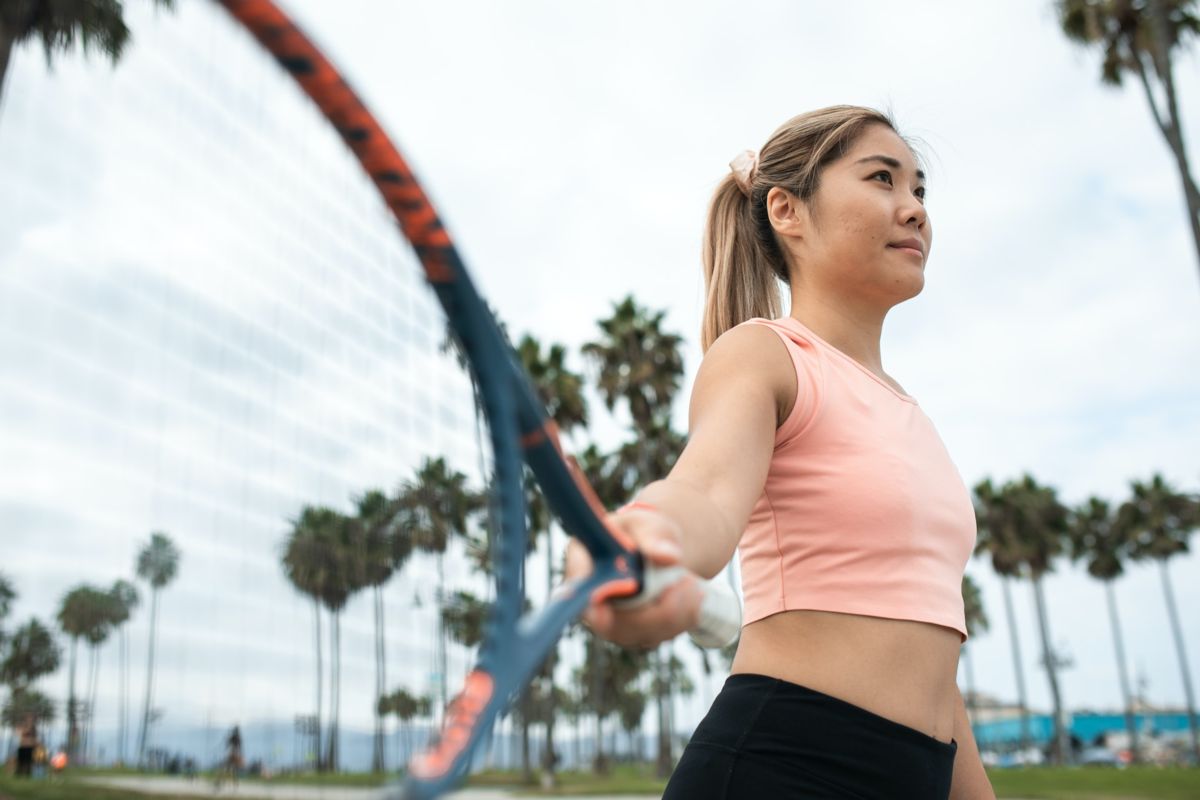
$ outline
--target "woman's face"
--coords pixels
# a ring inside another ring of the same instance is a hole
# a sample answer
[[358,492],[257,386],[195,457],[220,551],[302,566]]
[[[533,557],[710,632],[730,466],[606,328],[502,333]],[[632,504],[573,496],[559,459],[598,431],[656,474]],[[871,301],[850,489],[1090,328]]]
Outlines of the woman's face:
[[799,273],[795,278],[803,290],[835,294],[843,301],[884,311],[896,304],[917,295],[924,285],[924,268],[931,247],[932,231],[924,205],[925,183],[912,151],[894,131],[880,124],[867,128],[844,156],[826,166],[820,176],[818,189],[799,215],[807,218],[796,226],[794,237],[781,230]]

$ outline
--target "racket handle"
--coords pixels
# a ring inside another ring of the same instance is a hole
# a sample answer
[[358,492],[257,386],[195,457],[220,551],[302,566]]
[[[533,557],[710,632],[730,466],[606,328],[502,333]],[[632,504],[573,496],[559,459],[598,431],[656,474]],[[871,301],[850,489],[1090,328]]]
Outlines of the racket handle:
[[[741,627],[742,611],[740,601],[729,586],[721,582],[705,580],[694,575],[704,593],[697,622],[688,632],[690,637],[696,644],[706,648],[720,648],[732,642],[737,638]],[[662,568],[646,564],[642,576],[642,591],[634,597],[613,601],[613,605],[619,608],[635,608],[650,602],[688,573],[682,565]]]

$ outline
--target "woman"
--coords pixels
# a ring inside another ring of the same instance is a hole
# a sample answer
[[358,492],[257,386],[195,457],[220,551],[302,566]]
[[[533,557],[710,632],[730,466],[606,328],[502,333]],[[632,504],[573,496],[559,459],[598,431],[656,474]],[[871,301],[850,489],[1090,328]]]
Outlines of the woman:
[[[882,366],[879,337],[888,310],[920,293],[933,234],[924,204],[925,180],[915,155],[886,116],[871,109],[838,105],[799,116],[778,129],[759,152],[738,158],[712,198],[703,254],[707,291],[702,337],[706,351],[691,397],[689,442],[669,476],[643,487],[637,501],[610,518],[633,536],[653,563],[682,564],[706,579],[718,574],[739,548],[746,619],[730,677],[688,745],[665,793],[669,800],[716,798],[992,798],[955,681],[959,648],[966,635],[960,584],[975,538],[975,519],[968,491],[927,417]],[[701,590],[686,577],[649,605],[630,611],[593,603],[584,621],[602,637],[626,646],[652,647],[689,628],[697,616]],[[586,552],[573,544],[568,553],[571,576],[588,570]],[[778,280],[791,290],[790,314],[780,319]]]

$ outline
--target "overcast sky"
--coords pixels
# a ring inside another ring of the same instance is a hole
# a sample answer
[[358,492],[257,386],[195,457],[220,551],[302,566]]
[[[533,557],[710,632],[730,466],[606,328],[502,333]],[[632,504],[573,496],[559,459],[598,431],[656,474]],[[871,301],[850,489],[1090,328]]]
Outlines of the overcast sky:
[[[1117,92],[1098,85],[1096,57],[1072,48],[1058,32],[1048,2],[968,3],[623,2],[411,3],[297,1],[287,4],[375,110],[426,184],[483,290],[512,328],[575,346],[594,336],[594,322],[627,293],[668,312],[667,325],[686,336],[687,392],[699,360],[699,242],[704,206],[731,159],[795,113],[833,103],[859,103],[891,110],[905,134],[919,139],[930,166],[928,205],[935,232],[925,292],[890,314],[883,340],[884,365],[932,417],[968,484],[1030,472],[1073,504],[1093,493],[1120,503],[1130,480],[1156,472],[1194,492],[1200,484],[1200,279],[1172,161],[1135,86]],[[47,175],[54,204],[86,209],[91,191],[73,192],[77,175],[104,171],[91,154],[43,139],[48,104],[78,132],[106,107],[105,91],[132,97],[173,58],[231,97],[210,124],[263,107],[295,115],[280,83],[228,84],[231,66],[207,67],[211,55],[262,65],[250,48],[227,46],[228,32],[210,8],[188,3],[172,16],[129,4],[132,49],[117,71],[73,55],[48,72],[40,51],[28,46],[14,56],[0,118],[0,143],[21,151],[23,175]],[[1119,694],[1102,590],[1077,569],[1061,563],[1046,585],[1053,639],[1075,662],[1062,681],[1070,707],[1117,707]],[[1131,663],[1154,703],[1179,704],[1184,694],[1156,570],[1138,565],[1116,586]],[[0,195],[0,270],[42,264],[13,255],[81,248],[80,229],[55,234],[18,193]],[[999,584],[984,561],[972,561],[967,571],[981,583],[993,630],[971,642],[979,689],[1012,700],[1015,687]],[[177,231],[144,230],[111,245],[116,258],[141,259],[223,231],[216,213]],[[1195,677],[1200,656],[1200,557],[1172,561],[1171,570]],[[350,205],[375,221],[357,236],[353,214],[324,199],[316,180],[294,197],[298,217],[312,204],[337,217],[340,242],[380,235],[378,210],[357,199]],[[1032,704],[1047,707],[1029,587],[1021,585],[1015,595]],[[1199,150],[1198,62],[1193,54],[1176,65],[1189,145]],[[227,303],[240,284],[223,272],[198,272],[188,285],[192,296]],[[368,449],[368,458],[320,486],[336,502],[387,452]],[[23,546],[5,548],[4,571],[22,582],[45,558]],[[332,174],[345,165],[326,153],[327,139],[298,129],[299,149]],[[24,594],[18,613],[51,616],[61,585]],[[125,565],[141,530],[97,545],[97,556]],[[247,552],[239,583],[248,597],[274,566]],[[4,352],[17,354],[32,335],[11,316]],[[89,236],[130,217],[113,209],[90,217]],[[352,306],[375,295],[365,277],[341,297]],[[308,607],[290,597],[287,623],[305,624]],[[292,408],[297,418],[329,408],[320,397]],[[386,400],[364,385],[369,401],[353,414],[375,413]],[[309,672],[297,670],[288,691],[311,692]],[[288,653],[306,654],[308,629],[298,628]],[[289,171],[258,152],[245,166]],[[209,170],[203,140],[195,141],[196,172]],[[352,319],[346,308],[329,312],[330,327]],[[64,280],[60,285],[88,299],[88,286]],[[369,643],[365,600],[356,624]],[[160,298],[170,289],[151,283],[144,292]],[[276,524],[262,520],[263,537],[277,537]],[[600,436],[614,436],[619,426],[601,423]],[[22,379],[10,366],[6,392]],[[240,682],[239,696],[253,695],[256,685]]]

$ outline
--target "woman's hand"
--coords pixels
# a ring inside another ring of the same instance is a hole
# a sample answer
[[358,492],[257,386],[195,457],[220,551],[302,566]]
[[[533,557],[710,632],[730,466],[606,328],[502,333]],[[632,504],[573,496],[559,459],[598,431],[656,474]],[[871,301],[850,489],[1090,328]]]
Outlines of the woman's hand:
[[[584,624],[602,638],[626,647],[650,649],[694,627],[698,621],[703,593],[696,577],[689,573],[666,589],[654,600],[632,609],[620,609],[606,602],[592,601],[583,616]],[[634,507],[608,515],[606,523],[625,532],[636,542],[647,563],[659,567],[680,565],[682,558],[682,532],[678,524],[662,513],[643,507]],[[565,578],[569,580],[589,574],[592,569],[592,561],[585,548],[572,538],[566,552]]]

